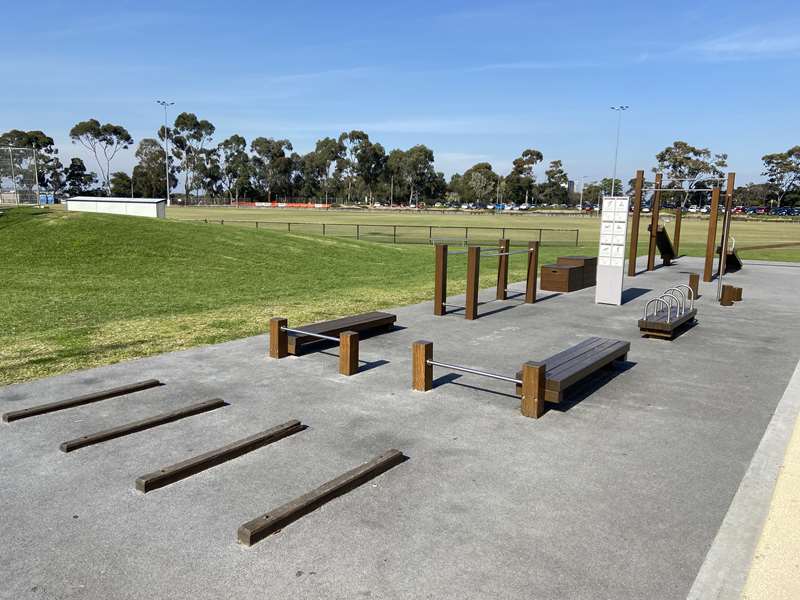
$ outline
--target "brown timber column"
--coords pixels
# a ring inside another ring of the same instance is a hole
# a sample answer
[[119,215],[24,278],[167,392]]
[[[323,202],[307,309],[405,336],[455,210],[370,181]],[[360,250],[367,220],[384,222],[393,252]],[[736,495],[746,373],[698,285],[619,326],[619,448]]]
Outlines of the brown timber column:
[[644,179],[644,170],[637,170],[635,181],[633,210],[631,227],[630,242],[628,265],[628,276],[633,278],[636,274],[636,260],[638,252],[638,240],[640,219],[641,207]]
[[474,320],[478,318],[478,302],[479,280],[480,254],[480,246],[469,246],[467,254],[468,261],[467,266],[466,293],[465,314],[466,320]]
[[708,228],[703,280],[705,282],[711,282],[713,275],[713,263],[716,241],[716,234],[720,193],[720,189],[716,186],[712,191],[712,197]]
[[523,364],[522,369],[522,391],[521,412],[523,416],[534,418],[540,418],[544,413],[544,407],[545,383],[546,369],[545,364],[536,362],[528,362]]
[[676,259],[679,255],[679,249],[681,229],[682,217],[682,202],[676,208],[673,243],[673,246]]
[[660,198],[661,193],[660,191],[662,180],[662,174],[657,172],[655,179],[654,194],[651,209],[652,214],[650,230],[650,235],[648,253],[648,263],[647,270],[652,272],[655,268],[655,257],[657,232],[659,220]]
[[435,282],[434,305],[434,315],[441,316],[445,314],[445,304],[447,293],[447,266],[448,246],[444,244],[435,244]]
[[351,331],[346,331],[339,334],[340,345],[339,352],[339,370],[340,374],[348,376],[358,373],[359,351],[359,336],[357,332]]
[[723,306],[732,306],[733,304],[734,293],[733,292],[733,286],[727,285],[723,285],[721,290],[720,303]]
[[[508,270],[510,257],[507,255],[498,256],[498,271],[497,276],[496,299],[501,300],[506,300],[507,298]],[[508,253],[510,248],[510,241],[507,239],[500,239],[498,244],[499,252],[501,253]]]
[[433,343],[425,340],[419,340],[412,343],[412,389],[419,391],[429,391],[432,387],[432,373],[433,367],[426,362],[433,359]]
[[725,209],[725,213],[723,216],[723,228],[721,244],[721,253],[719,261],[718,276],[724,275],[726,271],[727,248],[729,239],[730,226],[732,214],[732,207],[733,191],[735,179],[735,173],[728,173],[726,184]]
[[692,290],[694,299],[697,299],[699,292],[699,273],[690,273],[689,278],[689,286]]
[[287,332],[282,329],[286,327],[288,322],[285,318],[276,317],[270,319],[269,328],[269,357],[279,359],[288,356],[288,337]]
[[530,241],[527,264],[526,290],[525,293],[525,303],[535,303],[537,292],[537,279],[538,265],[539,241]]

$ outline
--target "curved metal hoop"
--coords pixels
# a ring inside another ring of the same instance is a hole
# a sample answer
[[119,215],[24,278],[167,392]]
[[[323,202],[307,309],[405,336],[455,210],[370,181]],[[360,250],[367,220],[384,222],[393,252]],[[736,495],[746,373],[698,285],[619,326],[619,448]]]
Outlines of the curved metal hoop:
[[685,293],[676,286],[666,290],[664,293],[666,294],[674,292],[680,294],[679,303],[679,308],[678,315],[685,313],[686,307],[686,303],[687,299]]
[[[664,305],[668,312],[670,312],[669,304],[660,297],[649,300],[645,306],[644,311],[643,320],[647,320],[648,313],[648,309],[651,304],[659,302]],[[659,309],[657,307],[653,313],[655,315]]]
[[687,290],[688,294],[687,295],[690,303],[689,308],[691,310],[693,309],[694,299],[695,301],[694,291],[691,287],[685,284],[676,284],[675,288],[683,289]]

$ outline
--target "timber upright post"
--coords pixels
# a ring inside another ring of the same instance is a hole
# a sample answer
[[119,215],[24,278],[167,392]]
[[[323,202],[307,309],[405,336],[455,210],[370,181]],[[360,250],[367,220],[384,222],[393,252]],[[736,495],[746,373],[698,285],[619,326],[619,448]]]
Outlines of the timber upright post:
[[720,194],[720,189],[717,187],[712,190],[711,208],[710,210],[707,239],[703,279],[704,282],[711,282],[713,277],[713,262],[716,240],[716,234],[719,204]]
[[529,241],[529,250],[527,260],[527,272],[525,298],[525,303],[530,304],[536,302],[537,288],[538,257],[539,251],[539,241]]
[[442,317],[445,313],[445,302],[447,294],[447,267],[448,245],[444,244],[435,244],[435,280],[434,303],[434,315]]
[[662,173],[657,173],[655,179],[654,194],[651,209],[652,213],[648,253],[648,261],[647,270],[652,272],[655,268],[655,258],[657,234],[659,219],[660,202],[662,177]]
[[699,274],[693,272],[689,274],[689,287],[692,291],[694,300],[698,297],[699,293]]
[[726,271],[727,248],[729,237],[730,226],[732,214],[732,206],[733,192],[735,177],[735,173],[728,173],[726,184],[725,207],[725,212],[723,216],[723,228],[721,244],[721,252],[718,272],[718,276],[725,275]]
[[412,343],[412,389],[418,391],[429,391],[432,387],[432,380],[433,366],[427,362],[433,359],[433,343],[425,340],[419,340]]
[[507,239],[500,239],[498,245],[500,255],[498,257],[498,267],[496,293],[496,300],[507,300],[507,294],[509,259],[508,253],[510,249],[510,241]]
[[359,336],[357,332],[353,331],[346,331],[339,334],[339,373],[346,376],[354,375],[358,372],[359,352]]
[[270,319],[269,328],[269,357],[279,359],[288,356],[288,337],[287,333],[283,328],[287,326],[288,321],[284,318],[276,317]]
[[544,414],[546,366],[542,363],[536,362],[528,362],[522,365],[522,391],[521,412],[523,416],[534,418],[539,418]]
[[478,318],[478,302],[479,280],[480,254],[480,246],[469,246],[467,253],[467,268],[466,289],[465,318],[468,320],[474,320]]
[[635,181],[633,210],[631,227],[630,242],[628,265],[628,276],[633,278],[636,274],[636,263],[638,251],[638,241],[640,218],[644,179],[644,170],[637,170]]
[[673,242],[673,246],[674,252],[676,259],[679,255],[679,249],[681,229],[682,217],[682,204],[678,204],[680,205],[676,206],[674,231]]

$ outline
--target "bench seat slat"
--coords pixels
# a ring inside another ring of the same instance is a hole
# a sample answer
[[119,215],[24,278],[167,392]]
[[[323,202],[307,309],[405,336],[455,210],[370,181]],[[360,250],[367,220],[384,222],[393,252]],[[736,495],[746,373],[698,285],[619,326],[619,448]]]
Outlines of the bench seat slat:
[[[305,325],[296,328],[323,335],[336,336],[345,331],[368,332],[391,327],[396,321],[396,315],[378,311]],[[288,332],[288,352],[295,355],[299,354],[304,346],[320,342],[320,339],[312,336]]]

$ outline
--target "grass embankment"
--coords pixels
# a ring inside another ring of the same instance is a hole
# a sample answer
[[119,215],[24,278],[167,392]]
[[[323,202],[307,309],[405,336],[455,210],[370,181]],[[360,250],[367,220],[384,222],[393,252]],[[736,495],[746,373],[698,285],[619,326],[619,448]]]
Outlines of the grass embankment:
[[[428,226],[434,227],[434,237],[463,236],[463,230],[452,232],[435,228],[448,226],[491,227],[494,231],[472,231],[469,236],[489,241],[501,237],[502,228],[530,228],[579,229],[580,249],[572,248],[572,253],[596,254],[599,241],[599,218],[575,215],[544,216],[534,211],[514,214],[455,213],[451,214],[429,213],[403,213],[395,211],[326,211],[295,209],[278,209],[206,207],[174,208],[167,210],[170,219],[215,219],[217,228],[221,219],[229,226],[254,226],[255,221],[266,222],[287,222],[317,224],[305,226],[293,225],[293,231],[321,233],[321,223],[334,224],[350,223],[364,226],[361,233],[366,237],[381,235],[387,241],[388,230],[370,230],[369,225],[396,225],[417,226],[417,230],[400,229],[398,234],[426,238]],[[735,219],[730,231],[743,258],[755,260],[800,261],[800,223],[788,221],[748,221]],[[680,252],[692,256],[704,256],[708,226],[708,217],[688,214],[682,220]],[[647,253],[647,240],[650,215],[645,213],[641,218],[638,250],[640,255]],[[544,232],[543,241],[574,241],[574,233]],[[674,214],[664,211],[661,221],[672,238],[674,230]],[[531,232],[518,232],[508,229],[505,235],[515,241],[525,241],[531,237]],[[353,235],[352,228],[330,226],[327,232],[336,235]],[[756,246],[790,244],[795,246],[762,248]],[[721,236],[721,218],[717,232]],[[284,224],[275,228],[285,230]]]
[[[0,268],[0,323],[0,385],[148,355],[262,333],[270,316],[283,315],[295,324],[432,299],[434,257],[430,246],[381,244],[312,236],[110,215],[70,213],[44,209],[11,209],[0,215],[0,251],[4,258]],[[451,257],[449,291],[454,294],[464,291],[465,258]],[[511,261],[511,280],[524,279],[524,257],[514,256]],[[552,261],[558,254],[575,253],[576,248],[544,247],[541,260]],[[494,261],[485,261],[482,286],[494,284]]]

